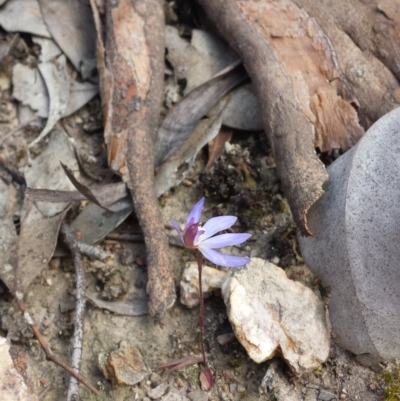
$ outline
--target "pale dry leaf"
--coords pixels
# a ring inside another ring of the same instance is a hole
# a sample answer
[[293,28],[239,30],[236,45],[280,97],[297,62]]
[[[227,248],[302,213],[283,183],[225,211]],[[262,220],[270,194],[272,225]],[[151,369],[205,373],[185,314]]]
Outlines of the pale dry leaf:
[[198,152],[211,140],[217,135],[221,127],[221,116],[210,119],[206,119],[200,120],[192,133],[187,140],[181,147],[176,154],[171,157],[163,164],[161,166],[155,178],[155,185],[157,196],[160,196],[183,181],[191,171],[191,168]]
[[17,267],[15,271],[16,279],[15,290],[24,293],[32,281],[46,268],[52,257],[56,247],[58,235],[61,223],[64,218],[68,208],[66,208],[60,213],[50,216],[43,215],[36,205],[29,201],[25,201],[22,211],[21,220],[21,231],[18,240]]
[[[191,43],[180,37],[177,29],[171,26],[166,26],[166,45],[168,52],[167,58],[173,66],[176,79],[185,79],[187,83],[184,92],[185,96],[194,89],[208,81],[216,74],[224,68],[238,60],[238,56],[226,43],[216,36],[208,32],[197,30],[193,30]],[[256,98],[251,83],[233,90],[229,102],[224,102],[222,98],[206,115],[215,116],[219,114],[223,107],[222,120],[223,124],[233,128],[247,130],[263,130],[261,116]]]
[[[69,140],[66,134],[62,131],[57,129],[53,131],[49,143],[44,152],[35,158],[25,169],[25,177],[28,187],[36,189],[37,188],[60,190],[74,190],[75,188],[66,175],[60,164],[60,161],[69,166],[79,178],[79,166],[72,150],[69,144]],[[64,210],[67,204],[56,203],[37,202],[38,209],[46,216],[53,216]]]
[[13,84],[13,90],[12,94],[14,98],[21,102],[21,104],[27,106],[36,111],[39,117],[47,118],[49,109],[49,101],[46,86],[42,77],[38,69],[36,68],[31,68],[22,64],[17,63],[13,68],[12,82]]
[[[226,72],[222,72],[202,85],[193,90],[171,109],[163,121],[158,133],[156,145],[155,166],[158,167],[176,152],[182,145],[193,131],[199,120],[226,94],[245,79],[247,75],[240,65],[235,64],[228,68]],[[224,100],[225,104],[228,101]]]
[[8,0],[4,6],[0,10],[0,24],[6,32],[24,32],[48,38],[52,37],[51,36],[44,22],[40,10],[38,0]]
[[[25,197],[30,200],[36,202],[38,201],[56,203],[61,203],[77,201],[88,199],[84,194],[78,191],[64,191],[41,189],[26,188],[25,193]],[[106,206],[125,198],[129,195],[125,183],[119,182],[120,183],[115,183],[99,186],[90,187],[90,191],[96,198],[99,203]]]
[[45,127],[36,139],[29,144],[29,147],[32,147],[49,134],[57,122],[64,114],[68,103],[70,91],[70,80],[66,68],[66,59],[64,55],[62,55],[50,62],[40,63],[38,67],[46,86],[49,97],[49,105],[48,118]]
[[91,76],[96,66],[96,58],[95,54],[96,42],[96,33],[91,9],[89,0],[68,1],[48,0],[39,0],[40,8],[44,21],[53,38],[74,66],[81,74],[84,80]]
[[208,160],[206,165],[205,170],[209,169],[212,165],[223,153],[225,149],[225,144],[231,140],[233,132],[228,128],[222,127],[217,135],[217,136],[208,143]]
[[40,52],[39,59],[40,63],[49,62],[60,55],[62,54],[61,50],[53,40],[48,38],[32,36],[32,41],[40,46],[41,50]]
[[106,301],[98,298],[97,294],[88,292],[87,291],[86,295],[89,301],[97,307],[103,309],[110,311],[119,315],[132,316],[138,316],[145,315],[149,313],[148,303],[149,301],[148,297],[134,298],[129,300],[119,301]]

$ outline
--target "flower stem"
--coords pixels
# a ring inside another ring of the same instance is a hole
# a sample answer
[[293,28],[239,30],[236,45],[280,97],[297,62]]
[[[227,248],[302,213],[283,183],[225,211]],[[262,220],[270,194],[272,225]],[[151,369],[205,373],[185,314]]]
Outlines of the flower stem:
[[202,362],[206,367],[206,358],[204,346],[204,303],[202,287],[202,262],[203,258],[201,253],[197,252],[198,273],[199,275],[199,315],[198,319],[200,332],[200,344],[203,361]]

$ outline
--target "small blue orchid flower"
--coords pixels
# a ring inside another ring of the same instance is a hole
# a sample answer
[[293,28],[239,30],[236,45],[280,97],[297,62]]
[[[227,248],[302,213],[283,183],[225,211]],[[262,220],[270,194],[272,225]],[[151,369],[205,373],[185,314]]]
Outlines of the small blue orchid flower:
[[251,261],[248,257],[229,255],[214,250],[224,247],[240,244],[250,238],[252,234],[244,233],[234,233],[222,234],[214,236],[217,232],[228,229],[237,221],[237,217],[233,216],[223,216],[211,218],[201,228],[200,223],[201,214],[204,204],[204,197],[198,201],[189,214],[186,221],[185,229],[182,234],[179,224],[175,221],[170,221],[171,225],[176,229],[184,245],[189,248],[197,248],[203,255],[208,260],[217,265],[225,267],[237,267],[245,265]]

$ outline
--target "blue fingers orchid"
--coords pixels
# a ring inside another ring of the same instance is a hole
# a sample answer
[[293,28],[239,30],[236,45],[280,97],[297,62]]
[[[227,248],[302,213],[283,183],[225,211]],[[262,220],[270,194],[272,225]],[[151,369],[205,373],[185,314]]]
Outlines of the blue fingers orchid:
[[179,224],[175,221],[171,221],[171,225],[176,229],[184,245],[189,248],[197,248],[203,255],[208,260],[220,266],[227,267],[237,267],[245,265],[251,261],[248,257],[229,255],[214,250],[224,247],[240,244],[250,238],[252,234],[244,233],[234,233],[222,234],[214,236],[217,232],[230,228],[236,221],[238,217],[232,216],[225,216],[215,217],[208,220],[202,228],[200,225],[200,220],[202,211],[204,204],[204,196],[192,209],[187,218],[185,228],[182,234]]

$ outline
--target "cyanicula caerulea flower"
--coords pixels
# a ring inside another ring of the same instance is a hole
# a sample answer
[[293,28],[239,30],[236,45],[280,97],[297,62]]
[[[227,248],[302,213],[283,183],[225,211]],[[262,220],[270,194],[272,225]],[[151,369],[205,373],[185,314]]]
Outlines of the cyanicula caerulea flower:
[[172,226],[177,230],[184,245],[189,248],[197,248],[203,255],[208,260],[220,266],[229,267],[237,267],[242,266],[250,262],[249,258],[241,256],[237,256],[224,254],[215,250],[223,247],[241,244],[249,238],[252,234],[244,233],[234,233],[222,234],[214,236],[217,232],[230,228],[236,221],[238,217],[232,216],[223,216],[211,218],[201,228],[200,223],[201,214],[204,203],[204,196],[192,209],[187,218],[185,228],[182,234],[179,224],[175,221],[171,221]]

